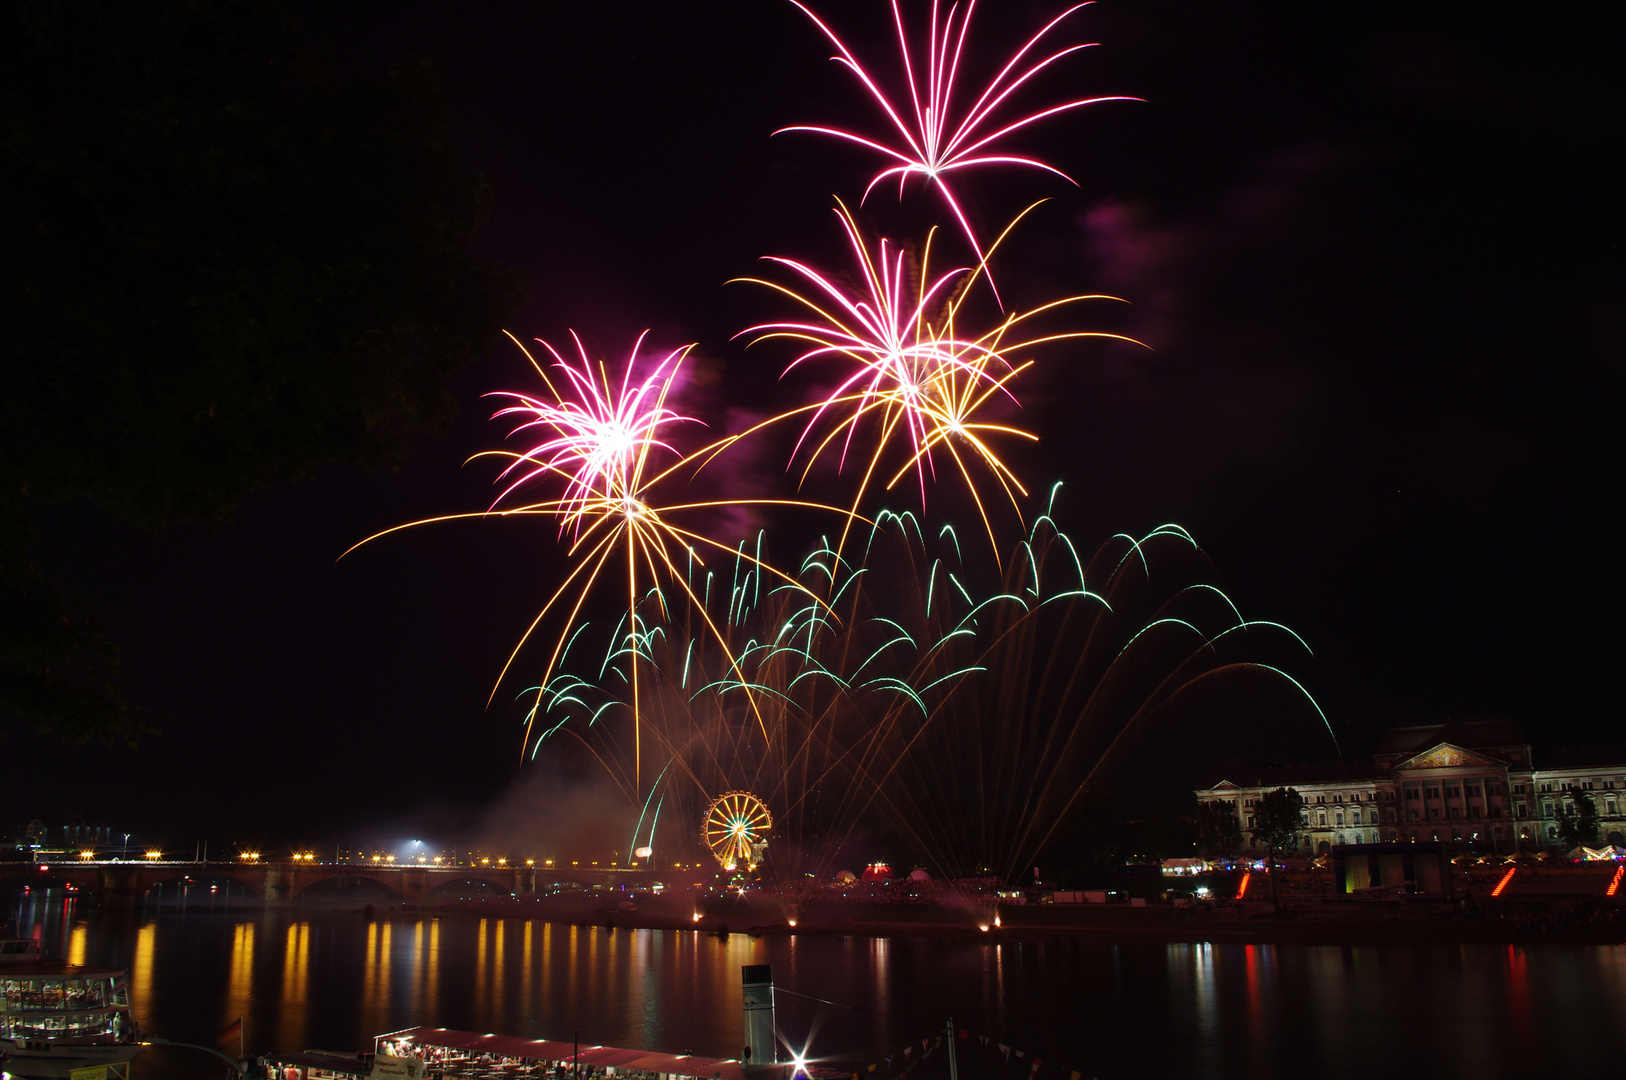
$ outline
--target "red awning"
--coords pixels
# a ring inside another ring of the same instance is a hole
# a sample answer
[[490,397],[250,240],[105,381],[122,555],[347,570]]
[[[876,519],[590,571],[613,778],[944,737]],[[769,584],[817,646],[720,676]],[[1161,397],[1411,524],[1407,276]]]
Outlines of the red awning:
[[378,1036],[379,1040],[406,1042],[420,1046],[523,1059],[531,1061],[568,1062],[578,1060],[584,1065],[672,1074],[709,1080],[745,1080],[740,1061],[603,1046],[580,1046],[567,1041],[523,1039],[519,1037],[436,1028],[419,1027]]

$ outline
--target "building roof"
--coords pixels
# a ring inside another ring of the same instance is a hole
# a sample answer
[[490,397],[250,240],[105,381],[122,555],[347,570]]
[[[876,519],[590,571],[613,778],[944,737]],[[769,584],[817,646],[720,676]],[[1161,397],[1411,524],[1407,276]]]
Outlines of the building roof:
[[1380,776],[1374,765],[1361,763],[1283,764],[1258,765],[1239,758],[1232,758],[1221,762],[1206,775],[1200,787],[1204,789],[1215,788],[1226,780],[1239,787],[1276,787],[1315,784],[1370,783]]
[[389,1033],[378,1038],[394,1041],[412,1042],[417,1045],[537,1061],[579,1062],[583,1065],[602,1066],[720,1080],[745,1080],[740,1061],[603,1046],[579,1046],[569,1041],[529,1039],[513,1036],[439,1028],[420,1027]]
[[1510,721],[1499,718],[1451,721],[1432,724],[1402,726],[1389,729],[1379,741],[1376,754],[1409,756],[1445,741],[1467,749],[1526,745],[1527,741],[1521,730]]

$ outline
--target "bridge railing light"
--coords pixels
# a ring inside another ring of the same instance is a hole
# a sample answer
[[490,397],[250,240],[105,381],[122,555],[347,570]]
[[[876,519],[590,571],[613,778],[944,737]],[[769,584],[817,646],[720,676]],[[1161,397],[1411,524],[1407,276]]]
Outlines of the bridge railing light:
[[145,852],[145,858],[156,861],[162,858],[162,851],[158,850],[149,850]]

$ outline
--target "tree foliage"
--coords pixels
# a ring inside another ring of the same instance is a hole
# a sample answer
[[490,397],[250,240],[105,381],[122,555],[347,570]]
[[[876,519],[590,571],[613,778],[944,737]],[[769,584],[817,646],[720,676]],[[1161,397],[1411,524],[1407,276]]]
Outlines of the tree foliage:
[[1254,843],[1265,848],[1272,856],[1278,851],[1296,850],[1304,828],[1303,817],[1304,798],[1294,789],[1283,787],[1266,794],[1257,801],[1254,810]]
[[1559,839],[1565,851],[1570,851],[1581,845],[1593,845],[1597,843],[1599,830],[1597,809],[1593,796],[1583,791],[1576,791],[1573,795],[1573,801],[1564,805],[1556,825]]
[[1213,858],[1233,855],[1240,849],[1242,837],[1240,822],[1234,805],[1221,799],[1199,803],[1196,822],[1198,851],[1203,856]]
[[8,355],[0,379],[0,588],[6,656],[0,668],[0,705],[68,735],[119,729],[125,711],[111,681],[117,653],[32,563],[27,500],[89,499],[123,521],[154,529],[174,520],[218,521],[256,487],[307,477],[327,461],[398,464],[411,434],[443,427],[455,408],[443,378],[490,342],[520,293],[513,273],[476,262],[468,245],[488,206],[488,187],[453,160],[437,77],[427,63],[406,62],[375,78],[339,85],[325,76],[320,52],[267,0],[139,0],[65,3],[14,0],[0,8],[0,304]]

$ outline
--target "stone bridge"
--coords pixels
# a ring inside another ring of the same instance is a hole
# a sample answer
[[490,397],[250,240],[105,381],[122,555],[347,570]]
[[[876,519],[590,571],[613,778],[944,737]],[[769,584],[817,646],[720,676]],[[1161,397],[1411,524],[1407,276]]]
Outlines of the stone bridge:
[[153,888],[186,878],[237,881],[263,898],[267,906],[289,906],[314,884],[340,879],[373,881],[383,886],[404,903],[422,903],[438,886],[474,881],[487,883],[500,891],[522,897],[533,896],[558,881],[582,884],[639,883],[651,875],[644,871],[622,870],[540,869],[529,866],[510,867],[474,866],[437,867],[418,865],[380,866],[340,863],[288,862],[145,862],[20,864],[0,870],[0,888],[42,884],[71,885],[95,897],[103,908],[132,908]]

